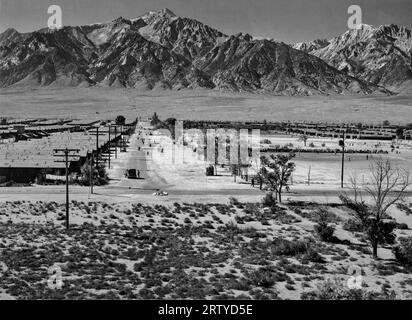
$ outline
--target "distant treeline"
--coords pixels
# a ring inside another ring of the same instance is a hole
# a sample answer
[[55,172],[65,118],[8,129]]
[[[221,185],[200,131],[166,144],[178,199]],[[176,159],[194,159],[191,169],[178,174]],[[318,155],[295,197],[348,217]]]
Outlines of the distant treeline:
[[[335,153],[337,154],[342,152],[342,150],[340,149],[304,149],[292,148],[282,147],[280,148],[264,148],[260,149],[261,154],[262,153],[291,153],[289,152],[298,153],[311,153],[324,154]],[[388,151],[378,150],[370,151],[372,150],[353,150],[347,149],[349,150],[345,150],[345,153],[354,154],[386,154],[390,153]]]
[[228,128],[237,130],[244,129],[248,129],[250,130],[255,129],[259,129],[263,131],[276,130],[281,130],[285,128],[285,123],[278,123],[256,122],[252,122],[218,121],[202,121],[184,120],[184,129],[219,129],[217,128],[227,129]]
[[246,129],[276,130],[281,130],[286,127],[295,126],[310,126],[314,128],[325,126],[334,126],[342,128],[351,128],[355,127],[359,129],[372,127],[379,128],[404,129],[408,130],[412,129],[412,123],[405,125],[392,125],[385,121],[380,125],[372,125],[361,123],[344,123],[346,124],[338,123],[314,122],[298,122],[300,121],[293,122],[289,121],[267,122],[266,120],[260,121],[235,121],[203,120],[184,120],[184,129],[196,129],[223,128]]
[[[350,123],[344,124],[340,123],[308,122],[293,122],[287,121],[281,122],[253,121],[222,121],[200,120],[183,120],[183,129],[199,129],[205,131],[208,129],[233,129],[237,130],[244,129],[250,130],[257,129],[267,132],[269,131],[288,132],[289,130],[293,132],[300,129],[304,130],[311,129],[319,130],[319,134],[325,131],[325,127],[329,127],[326,131],[330,130],[335,131],[339,131],[345,129],[348,134],[358,132],[361,130],[370,128],[378,131],[381,129],[391,129],[396,131],[396,136],[399,138],[404,138],[405,130],[412,130],[412,123],[404,126],[398,125],[392,125],[386,121],[381,125],[374,125],[376,126],[360,123]],[[168,129],[174,137],[174,127],[176,122],[176,118],[169,118],[163,121],[160,120],[156,113],[152,118],[151,123],[156,129],[163,128]],[[363,137],[366,139],[376,139],[369,137]],[[331,129],[334,125],[336,129]]]

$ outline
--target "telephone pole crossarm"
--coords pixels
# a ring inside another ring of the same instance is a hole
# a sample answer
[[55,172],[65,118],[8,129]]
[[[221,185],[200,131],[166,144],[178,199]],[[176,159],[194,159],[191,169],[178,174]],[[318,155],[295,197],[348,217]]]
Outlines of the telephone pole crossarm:
[[[80,149],[73,149],[65,148],[63,149],[53,149],[54,154],[52,155],[55,157],[62,157],[66,158],[62,161],[63,160],[55,160],[55,162],[64,162],[65,164],[66,196],[66,228],[68,231],[69,227],[69,181],[68,177],[69,173],[69,161],[75,161],[77,159],[73,159],[73,157],[76,158],[80,156],[78,153],[80,153]],[[69,154],[71,153],[76,153],[74,154]],[[71,159],[69,160],[69,156]]]

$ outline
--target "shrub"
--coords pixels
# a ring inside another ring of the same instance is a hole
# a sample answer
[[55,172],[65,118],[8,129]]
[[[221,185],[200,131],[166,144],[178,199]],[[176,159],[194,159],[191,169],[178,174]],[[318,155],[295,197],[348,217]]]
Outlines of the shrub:
[[235,221],[239,224],[244,224],[245,223],[243,218],[240,216],[236,215],[235,217]]
[[273,193],[274,192],[270,192],[266,194],[262,200],[262,203],[263,207],[272,207],[276,205],[277,201],[276,202],[276,198]]
[[91,171],[90,169],[90,165],[87,161],[81,169],[80,184],[85,186],[89,186],[90,184],[90,175],[92,175],[94,185],[104,185],[108,184],[109,180],[106,170],[106,168],[103,164],[99,164],[98,168],[93,167]]
[[315,212],[317,219],[318,223],[319,224],[315,225],[315,230],[318,235],[322,241],[332,241],[335,228],[332,226],[328,224],[332,216],[326,208],[322,207],[321,207]]
[[397,223],[396,226],[397,229],[404,230],[408,230],[409,228],[407,224],[405,223]]
[[400,210],[404,211],[407,214],[405,215],[409,215],[412,214],[412,210],[406,205],[402,203],[398,203],[400,204],[397,204],[397,208]]
[[334,236],[333,235],[335,230],[334,226],[330,225],[329,225],[326,223],[317,223],[319,224],[315,225],[315,230],[317,234],[323,242],[324,241],[329,242],[333,240]]
[[362,232],[363,230],[363,225],[358,221],[354,219],[348,219],[343,225],[343,229],[347,231],[354,232]]
[[118,115],[115,120],[116,124],[119,125],[125,125],[125,121],[126,121],[125,117],[122,115]]
[[261,267],[250,274],[249,278],[252,284],[256,285],[257,286],[265,288],[269,288],[273,286],[276,282],[280,282],[289,281],[291,280],[289,276],[282,272],[277,271],[273,266],[269,266],[265,267]]
[[230,204],[234,206],[238,206],[241,205],[241,204],[238,199],[234,197],[230,197],[229,200]]
[[285,239],[279,238],[277,238],[273,240],[271,248],[272,252],[274,255],[295,256],[297,255],[306,253],[308,251],[309,247],[307,243],[303,241],[293,241],[293,242]]
[[325,259],[316,251],[312,249],[309,249],[307,253],[305,253],[302,257],[302,263],[312,262],[315,263],[325,263]]
[[382,292],[375,292],[373,291],[369,292],[362,289],[349,289],[346,284],[343,280],[338,278],[333,279],[329,279],[319,284],[318,285],[316,290],[311,291],[302,293],[301,298],[304,300],[372,300],[383,299],[387,300],[396,298],[395,292],[389,292],[382,287]]
[[272,287],[275,283],[271,273],[267,270],[259,269],[251,274],[250,279],[254,285],[261,287],[266,288]]
[[191,218],[186,217],[184,220],[184,223],[189,224],[191,224],[193,222],[189,219]]
[[397,260],[401,263],[405,265],[412,266],[412,237],[401,237],[403,238],[399,238],[399,244],[394,247],[393,250],[395,256]]

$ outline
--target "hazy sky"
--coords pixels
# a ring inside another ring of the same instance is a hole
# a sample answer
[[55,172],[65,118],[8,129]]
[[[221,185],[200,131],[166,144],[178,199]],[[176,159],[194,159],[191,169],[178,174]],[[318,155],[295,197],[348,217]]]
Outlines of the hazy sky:
[[350,4],[357,4],[361,6],[363,13],[363,23],[378,25],[393,23],[412,27],[412,0],[0,0],[0,33],[9,27],[13,27],[20,31],[33,31],[47,26],[47,7],[52,4],[58,4],[63,8],[63,25],[79,25],[112,20],[120,16],[131,18],[141,15],[148,11],[161,9],[167,7],[178,15],[193,18],[210,25],[228,34],[234,34],[240,32],[246,32],[258,37],[271,38],[286,42],[306,41],[318,38],[327,38],[338,35],[346,31],[348,15],[347,10]]

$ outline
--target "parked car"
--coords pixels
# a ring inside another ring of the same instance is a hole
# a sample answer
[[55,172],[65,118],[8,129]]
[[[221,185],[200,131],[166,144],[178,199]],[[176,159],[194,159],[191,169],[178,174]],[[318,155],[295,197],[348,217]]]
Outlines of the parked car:
[[137,179],[137,174],[136,169],[127,169],[125,172],[125,177],[129,179]]

